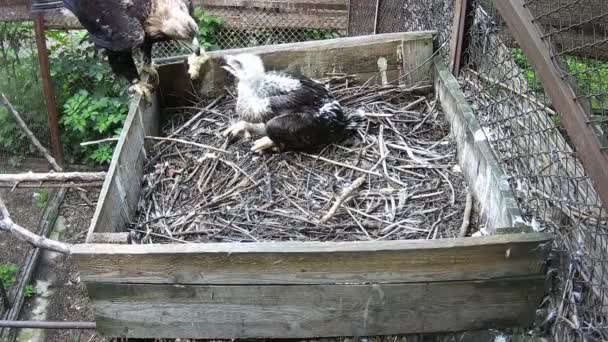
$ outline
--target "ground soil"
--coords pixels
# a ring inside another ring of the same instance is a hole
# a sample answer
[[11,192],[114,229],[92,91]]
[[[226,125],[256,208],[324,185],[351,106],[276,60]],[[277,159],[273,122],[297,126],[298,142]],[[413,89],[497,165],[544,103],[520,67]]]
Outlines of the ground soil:
[[[94,321],[94,313],[87,296],[85,284],[81,282],[76,266],[70,257],[60,257],[55,263],[53,272],[56,276],[54,287],[54,294],[51,298],[47,310],[47,320],[56,321]],[[61,240],[70,243],[84,243],[87,231],[94,213],[94,209],[86,205],[83,201],[74,191],[69,191],[60,209],[60,216],[65,218],[66,229]],[[52,342],[77,341],[92,342],[104,340],[91,331],[83,330],[47,330],[45,341]],[[25,319],[31,314],[31,301],[24,308],[23,315]],[[96,202],[98,195],[98,190],[87,194],[91,201]]]

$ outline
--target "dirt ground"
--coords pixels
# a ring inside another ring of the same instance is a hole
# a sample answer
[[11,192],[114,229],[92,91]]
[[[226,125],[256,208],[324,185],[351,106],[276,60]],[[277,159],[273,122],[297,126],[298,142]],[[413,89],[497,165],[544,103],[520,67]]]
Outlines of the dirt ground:
[[[47,320],[56,321],[94,321],[93,310],[88,300],[85,285],[81,282],[75,265],[70,257],[59,257],[51,271],[55,273],[54,295],[50,298],[50,302],[47,311]],[[60,216],[64,217],[66,228],[62,240],[69,243],[81,243],[85,241],[87,231],[94,213],[94,208],[87,206],[81,198],[73,191],[68,191],[60,210]],[[105,340],[96,336],[94,332],[85,330],[47,330],[45,341],[52,342],[76,341],[92,342]],[[25,307],[22,315],[24,320],[31,315],[31,300]],[[89,198],[95,203],[98,196],[98,190],[88,193]],[[43,270],[38,270],[38,274]]]

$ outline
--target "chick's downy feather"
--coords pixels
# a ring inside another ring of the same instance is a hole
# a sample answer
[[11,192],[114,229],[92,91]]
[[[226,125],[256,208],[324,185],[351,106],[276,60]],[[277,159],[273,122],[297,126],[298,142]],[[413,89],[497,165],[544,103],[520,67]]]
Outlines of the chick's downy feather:
[[276,143],[299,149],[305,149],[333,142],[341,138],[346,130],[359,128],[361,121],[360,113],[345,115],[342,107],[327,88],[322,84],[304,76],[278,72],[265,72],[260,57],[246,55],[229,58],[230,67],[226,69],[230,71],[238,78],[237,112],[242,120],[253,123],[265,123],[265,134]]

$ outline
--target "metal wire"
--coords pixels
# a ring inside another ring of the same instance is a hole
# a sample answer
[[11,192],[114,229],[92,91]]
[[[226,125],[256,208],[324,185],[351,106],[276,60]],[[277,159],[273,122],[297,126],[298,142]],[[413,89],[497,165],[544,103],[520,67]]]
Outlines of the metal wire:
[[[471,43],[466,52],[466,65],[460,80],[483,128],[511,182],[522,210],[533,228],[555,234],[554,254],[557,262],[549,267],[549,294],[538,310],[543,319],[537,328],[537,333],[547,334],[559,341],[601,341],[607,338],[605,310],[608,253],[606,235],[608,218],[597,195],[578,158],[561,123],[562,114],[554,110],[550,99],[545,93],[534,69],[517,45],[501,17],[494,8],[491,1],[483,1],[475,7],[473,28],[467,33]],[[566,39],[567,30],[554,29],[544,31],[546,38],[552,37],[550,43],[555,58],[580,62],[585,58],[582,71],[577,74],[565,69],[565,77],[573,76],[570,81],[580,85],[589,80],[601,90],[608,86],[608,80],[590,76],[591,70],[598,73],[602,68],[596,59],[587,64],[588,58],[569,54],[573,45],[565,45],[566,41],[582,48],[587,45],[579,34]],[[563,5],[566,1],[540,1],[528,1],[528,8],[544,5],[543,16],[536,15],[537,21],[550,16],[553,23],[571,23],[562,27],[572,27],[571,22],[587,9],[586,1],[570,1],[568,6]],[[581,87],[581,97],[593,100],[599,106],[602,102],[596,91],[590,92]],[[553,46],[560,35],[560,49]],[[603,34],[594,36],[595,41],[601,40]]]
[[[22,22],[12,21],[10,22],[0,22],[0,76],[0,92],[4,93],[22,115],[25,122],[43,144],[49,146],[50,136],[45,99],[43,95],[42,84],[39,74],[38,56],[33,26],[33,22],[28,21]],[[41,157],[38,151],[30,147],[26,137],[16,126],[15,122],[4,107],[0,105],[0,171],[4,170],[4,166],[9,167],[25,157]]]

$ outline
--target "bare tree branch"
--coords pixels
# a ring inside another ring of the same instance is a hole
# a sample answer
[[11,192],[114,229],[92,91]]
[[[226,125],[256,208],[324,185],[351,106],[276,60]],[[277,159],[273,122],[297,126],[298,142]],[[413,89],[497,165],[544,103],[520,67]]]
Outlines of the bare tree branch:
[[33,246],[44,249],[53,251],[64,254],[70,254],[70,245],[54,240],[37,235],[13,222],[7,208],[0,196],[0,231],[6,231],[11,233],[18,238],[33,245]]
[[49,181],[62,182],[81,181],[86,182],[101,181],[105,180],[106,172],[62,172],[40,173],[26,172],[28,173],[10,174],[0,174],[0,182],[42,182]]
[[[51,165],[54,171],[62,173],[63,169],[50,154],[46,148],[44,147],[27,126],[27,125],[3,93],[0,93],[0,103],[2,103],[17,122],[20,128],[25,132],[27,136],[35,147],[44,155],[47,160]],[[90,200],[84,193],[78,192],[79,197],[88,205],[94,207],[93,203]]]
[[0,100],[7,110],[14,118],[19,126],[25,133],[35,147],[41,152],[51,165],[55,171],[61,172],[63,170],[56,161],[50,154],[48,150],[43,146],[30,129],[29,129],[24,121],[3,93],[0,93]]

